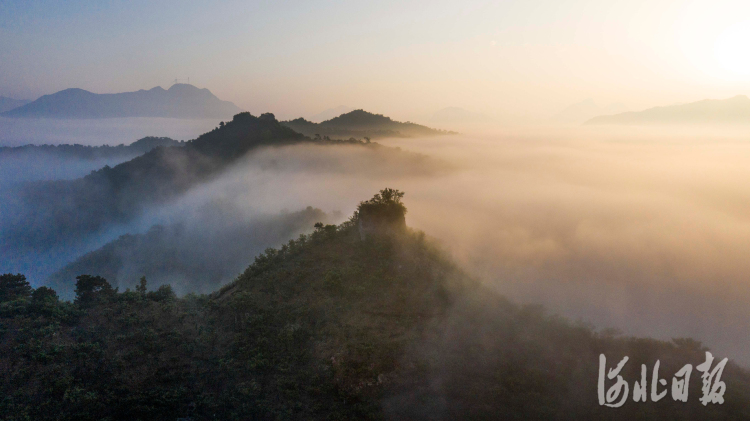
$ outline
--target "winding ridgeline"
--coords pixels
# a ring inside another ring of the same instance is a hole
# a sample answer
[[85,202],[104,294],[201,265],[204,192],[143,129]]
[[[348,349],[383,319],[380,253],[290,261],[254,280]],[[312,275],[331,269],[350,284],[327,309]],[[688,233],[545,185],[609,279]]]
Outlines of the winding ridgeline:
[[160,87],[132,92],[109,94],[98,94],[76,88],[67,89],[53,94],[43,96],[32,102],[22,105],[0,114],[5,117],[54,118],[83,118],[87,119],[108,118],[141,117],[198,118],[227,118],[241,111],[234,103],[220,100],[207,89],[200,89],[190,84],[174,84],[167,91]]
[[599,353],[616,362],[631,357],[620,373],[629,383],[640,378],[641,363],[651,368],[659,359],[661,377],[668,379],[685,364],[699,364],[705,360],[705,348],[689,338],[667,342],[605,334],[545,313],[540,307],[516,305],[466,275],[422,234],[403,224],[405,209],[400,191],[386,189],[361,205],[350,220],[340,225],[316,224],[316,231],[261,254],[236,280],[210,295],[177,297],[167,285],[150,291],[145,277],[134,290],[117,291],[102,277],[82,275],[77,278],[75,302],[61,301],[49,287],[31,288],[23,275],[0,275],[0,418],[7,420],[252,420],[401,420],[514,419],[595,420],[747,419],[750,414],[750,373],[730,362],[720,377],[726,384],[723,404],[701,405],[701,377],[694,370],[687,402],[674,401],[669,394],[658,402],[634,402],[631,396],[620,409],[601,406],[597,399]]

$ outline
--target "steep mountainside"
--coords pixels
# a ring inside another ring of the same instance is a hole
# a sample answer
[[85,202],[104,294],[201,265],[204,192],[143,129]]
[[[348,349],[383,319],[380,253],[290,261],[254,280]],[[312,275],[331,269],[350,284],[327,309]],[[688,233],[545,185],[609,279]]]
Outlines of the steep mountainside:
[[657,107],[638,112],[628,112],[619,114],[599,116],[587,121],[586,125],[625,124],[641,124],[645,125],[658,124],[750,124],[750,98],[744,95],[739,95],[732,98],[721,100],[704,100],[687,104]]
[[207,89],[202,89],[186,84],[176,84],[166,90],[160,87],[132,92],[109,94],[97,94],[81,89],[73,88],[43,96],[32,102],[5,112],[1,115],[9,117],[83,118],[147,117],[196,118],[222,118],[230,116],[241,111],[237,106],[230,102],[220,100]]
[[308,136],[322,136],[365,137],[375,138],[384,137],[410,137],[427,136],[454,133],[435,129],[408,122],[404,123],[396,121],[382,115],[370,113],[359,109],[319,123],[314,123],[302,118],[282,122],[282,124]]
[[[208,296],[176,297],[168,286],[148,293],[145,277],[135,291],[115,292],[103,278],[79,276],[75,303],[60,302],[50,288],[30,289],[21,275],[3,275],[0,281],[0,399],[0,417],[7,420],[172,419],[392,419],[396,420],[519,419],[591,420],[746,419],[750,414],[750,374],[730,362],[720,378],[726,385],[723,404],[700,404],[702,379],[694,369],[687,402],[674,401],[668,383],[657,387],[667,395],[658,402],[634,402],[630,386],[628,400],[618,410],[598,404],[599,354],[605,354],[610,368],[627,355],[630,359],[619,374],[631,385],[640,378],[641,363],[651,368],[660,360],[659,377],[667,380],[685,364],[696,366],[705,360],[705,349],[696,341],[682,339],[669,342],[613,336],[545,314],[539,307],[517,306],[464,274],[420,233],[407,229],[394,214],[402,194],[387,189],[367,203],[369,218],[396,223],[362,237],[359,224],[373,226],[359,214],[340,226],[318,224],[315,232],[263,253],[231,284]],[[609,389],[616,381],[606,380]]]

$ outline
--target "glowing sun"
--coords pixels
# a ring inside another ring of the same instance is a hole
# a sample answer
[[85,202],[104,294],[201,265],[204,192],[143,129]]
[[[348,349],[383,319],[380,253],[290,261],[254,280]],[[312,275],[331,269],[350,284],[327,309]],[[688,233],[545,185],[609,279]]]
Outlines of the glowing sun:
[[725,69],[737,75],[750,76],[750,21],[744,21],[733,25],[724,30],[716,39],[714,47],[714,53],[720,65]]

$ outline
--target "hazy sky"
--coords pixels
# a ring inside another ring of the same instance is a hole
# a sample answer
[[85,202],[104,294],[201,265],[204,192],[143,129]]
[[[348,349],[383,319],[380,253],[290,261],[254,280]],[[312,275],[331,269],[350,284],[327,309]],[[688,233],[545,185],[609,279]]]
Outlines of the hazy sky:
[[30,99],[73,86],[99,93],[129,91],[157,86],[169,87],[175,78],[186,79],[254,113],[270,110],[281,116],[309,115],[342,103],[403,118],[417,118],[449,105],[494,115],[549,115],[589,97],[601,104],[621,102],[631,109],[750,93],[750,2],[717,0],[703,1],[639,0],[617,1],[588,0],[460,1],[228,1],[67,1],[0,0],[0,95]]

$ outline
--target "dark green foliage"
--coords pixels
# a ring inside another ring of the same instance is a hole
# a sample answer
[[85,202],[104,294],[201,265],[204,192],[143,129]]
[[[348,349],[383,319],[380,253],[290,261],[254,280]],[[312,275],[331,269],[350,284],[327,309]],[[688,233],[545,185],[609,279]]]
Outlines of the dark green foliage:
[[75,292],[76,296],[75,303],[82,307],[89,307],[93,305],[98,301],[105,300],[113,296],[115,292],[107,281],[103,278],[99,276],[81,275],[76,277],[76,285]]
[[161,285],[156,291],[150,292],[146,294],[148,298],[154,301],[159,302],[166,302],[174,300],[176,296],[172,289],[170,285]]
[[31,296],[32,288],[24,275],[20,274],[4,274],[0,276],[0,302],[14,300],[20,298],[27,298]]
[[53,303],[58,301],[58,297],[55,291],[47,286],[42,286],[33,291],[32,296],[32,301],[36,303]]
[[142,295],[146,294],[147,288],[147,281],[145,276],[142,276],[139,281],[139,283],[135,288],[136,292],[137,292]]
[[396,189],[386,188],[377,193],[371,200],[361,202],[358,206],[358,214],[360,217],[364,214],[381,214],[389,216],[392,218],[405,215],[407,210],[401,200],[405,194]]

